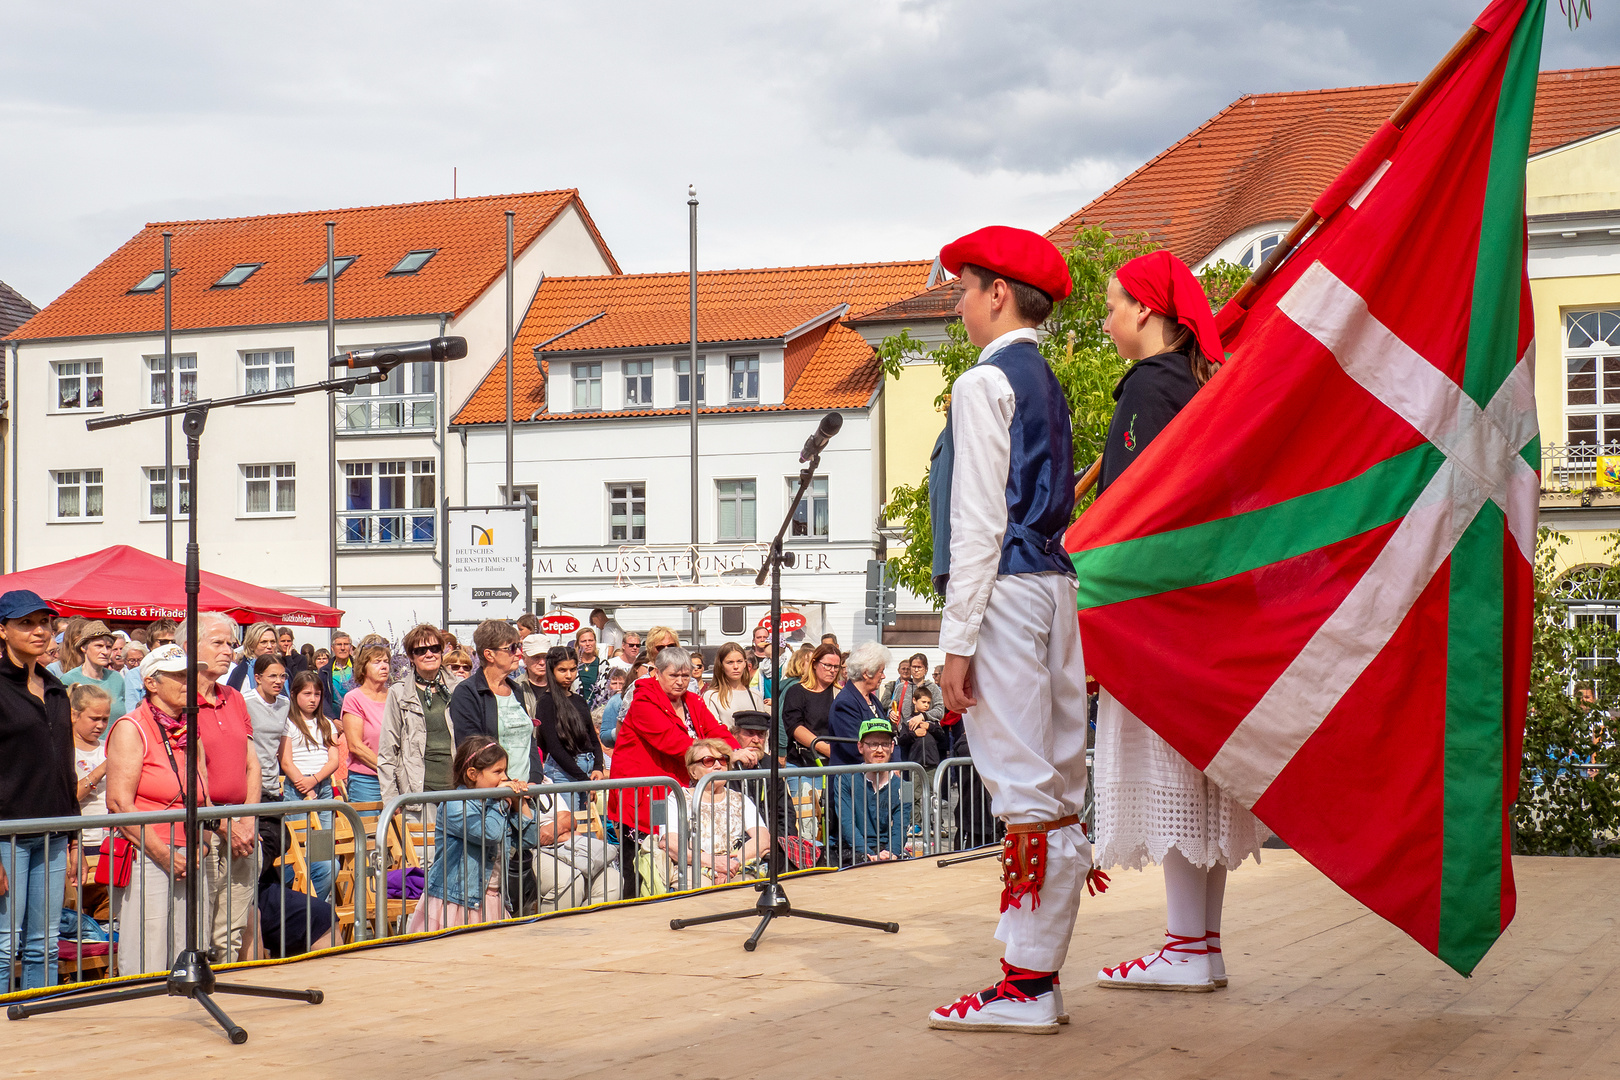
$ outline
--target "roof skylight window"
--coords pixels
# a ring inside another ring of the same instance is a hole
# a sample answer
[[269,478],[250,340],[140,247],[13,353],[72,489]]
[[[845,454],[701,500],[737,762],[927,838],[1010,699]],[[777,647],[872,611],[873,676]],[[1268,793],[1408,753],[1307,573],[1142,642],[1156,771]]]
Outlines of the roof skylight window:
[[264,264],[239,264],[235,266],[215,283],[215,288],[239,286]]
[[412,250],[394,267],[388,272],[392,275],[414,274],[436,254],[437,249]]
[[[165,272],[160,269],[150,273],[131,289],[130,293],[150,293],[162,288],[164,284]],[[170,273],[177,273],[179,268],[172,268]]]
[[[356,260],[355,256],[335,257],[333,261],[335,269],[334,277],[339,276]],[[307,280],[311,282],[319,281],[324,282],[327,276],[327,263],[323,260]]]

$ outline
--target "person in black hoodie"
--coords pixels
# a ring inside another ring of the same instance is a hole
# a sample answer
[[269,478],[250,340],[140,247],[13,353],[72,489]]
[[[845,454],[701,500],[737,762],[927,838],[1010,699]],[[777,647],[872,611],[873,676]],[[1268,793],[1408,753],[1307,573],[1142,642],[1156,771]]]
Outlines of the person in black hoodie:
[[[3,646],[0,650],[0,820],[79,816],[70,707],[65,686],[41,662],[52,640],[57,612],[32,591],[16,590],[0,595]],[[0,969],[4,974],[0,985],[10,990],[14,961],[21,960],[23,990],[51,986],[57,982],[57,939],[73,832],[59,832],[0,837]]]

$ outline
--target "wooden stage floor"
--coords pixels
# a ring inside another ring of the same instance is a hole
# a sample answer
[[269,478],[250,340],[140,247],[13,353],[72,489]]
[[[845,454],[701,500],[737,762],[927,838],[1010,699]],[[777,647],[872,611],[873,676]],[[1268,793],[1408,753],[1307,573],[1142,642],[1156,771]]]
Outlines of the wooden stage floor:
[[1230,989],[1209,995],[1136,993],[1096,988],[1086,975],[1144,950],[1162,928],[1162,885],[1156,871],[1118,874],[1107,896],[1085,901],[1069,962],[1066,997],[1075,1022],[1053,1037],[929,1032],[927,1010],[990,982],[1000,950],[992,937],[997,886],[988,860],[940,870],[931,860],[792,881],[788,893],[802,907],[900,920],[898,936],[796,920],[775,923],[753,955],[740,948],[752,921],[670,931],[668,919],[752,904],[751,889],[594,913],[231,975],[232,979],[325,989],[323,1006],[226,997],[221,1003],[252,1034],[246,1046],[232,1047],[196,1005],[168,998],[131,1002],[0,1025],[7,1075],[183,1078],[311,1075],[356,1080],[432,1077],[854,1077],[906,1080],[915,1077],[1306,1077],[1529,1076],[1620,1077],[1620,938],[1616,934],[1620,860],[1521,859],[1519,918],[1470,980],[1463,980],[1331,885],[1291,851],[1266,851],[1264,866],[1248,865],[1231,877],[1225,924]]

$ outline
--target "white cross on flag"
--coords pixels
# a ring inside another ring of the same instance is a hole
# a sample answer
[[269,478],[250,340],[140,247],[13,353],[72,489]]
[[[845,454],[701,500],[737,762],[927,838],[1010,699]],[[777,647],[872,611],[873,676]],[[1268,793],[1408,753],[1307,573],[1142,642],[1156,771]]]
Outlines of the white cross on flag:
[[1539,486],[1530,297],[1525,267],[1524,178],[1546,0],[1496,0],[1474,24],[1482,32],[1402,128],[1386,123],[1313,207],[1323,220],[1246,305],[1220,313],[1229,362],[1068,533],[1080,584],[1080,619],[1089,674],[1343,888],[1466,975],[1513,917],[1514,899],[1507,820],[1516,791],[1529,662],[1531,583]]

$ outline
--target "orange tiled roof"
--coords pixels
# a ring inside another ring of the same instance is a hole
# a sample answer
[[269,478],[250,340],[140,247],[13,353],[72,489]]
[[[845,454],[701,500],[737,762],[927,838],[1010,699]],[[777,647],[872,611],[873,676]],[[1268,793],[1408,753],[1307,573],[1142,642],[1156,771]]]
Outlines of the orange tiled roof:
[[[326,318],[326,284],[307,280],[326,260],[325,220],[335,220],[336,256],[359,256],[336,280],[336,316],[345,320],[461,312],[505,271],[505,210],[515,210],[514,248],[521,253],[567,206],[575,205],[615,274],[619,269],[575,189],[229,219],[151,223],[10,336],[19,340],[162,331],[162,290],[134,295],[128,290],[162,265],[162,231],[172,231],[173,325],[177,329],[317,322]],[[437,253],[414,275],[388,274],[410,250],[437,249]],[[213,287],[233,265],[263,263],[240,287]]]
[[[1078,226],[1101,223],[1116,232],[1145,232],[1193,265],[1241,229],[1268,221],[1297,219],[1414,87],[1413,83],[1244,96],[1046,233],[1058,246],[1066,248]],[[1530,150],[1534,154],[1620,125],[1620,66],[1542,72],[1540,76]]]
[[[689,337],[688,274],[683,273],[548,278],[538,290],[515,338],[514,416],[524,422],[544,405],[542,372],[526,360],[537,346],[602,312],[605,316],[550,343],[541,355],[612,349],[657,349],[686,343]],[[839,305],[848,303],[853,318],[917,292],[926,282],[932,263],[912,262],[700,272],[698,285],[699,343],[776,340]],[[858,333],[841,326],[797,337],[789,347],[786,400],[783,405],[702,408],[703,412],[756,411],[860,407],[866,404],[879,381],[875,354]],[[504,423],[505,359],[499,360],[451,423],[458,424]],[[655,416],[686,411],[637,409],[621,415]],[[817,341],[812,352],[806,356],[805,337]]]

